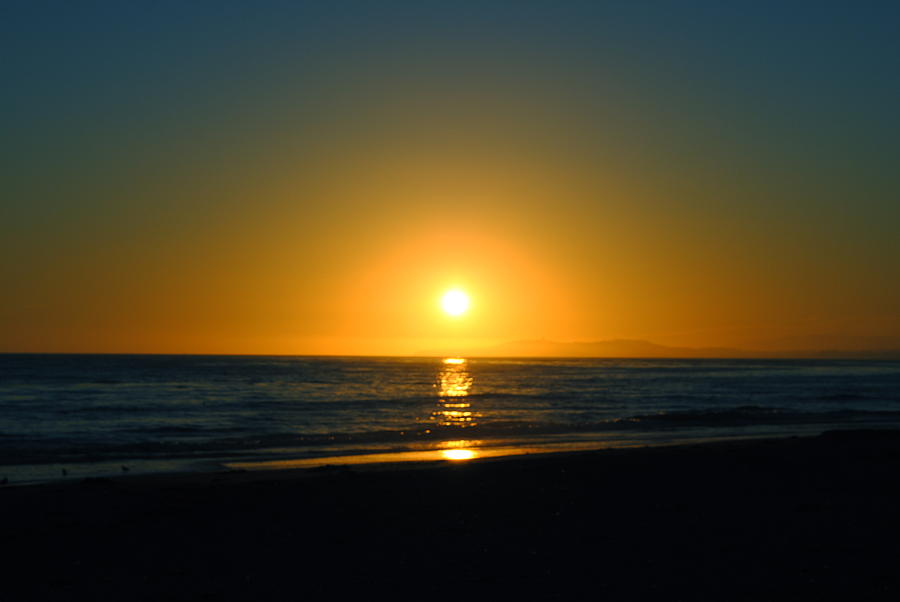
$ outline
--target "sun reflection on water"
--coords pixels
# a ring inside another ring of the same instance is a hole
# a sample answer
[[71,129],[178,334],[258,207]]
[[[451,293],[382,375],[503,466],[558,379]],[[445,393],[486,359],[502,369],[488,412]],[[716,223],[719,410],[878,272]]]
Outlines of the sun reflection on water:
[[473,380],[467,368],[467,361],[463,358],[447,358],[442,361],[443,367],[438,376],[438,407],[432,412],[430,419],[442,427],[466,428],[476,426],[479,414],[472,410],[468,397],[472,386]]
[[476,454],[475,450],[467,449],[449,449],[441,451],[441,454],[444,459],[451,460],[467,460],[475,458],[477,454]]
[[441,458],[448,460],[467,460],[475,458],[481,455],[478,450],[479,445],[483,442],[475,440],[452,440],[439,443]]

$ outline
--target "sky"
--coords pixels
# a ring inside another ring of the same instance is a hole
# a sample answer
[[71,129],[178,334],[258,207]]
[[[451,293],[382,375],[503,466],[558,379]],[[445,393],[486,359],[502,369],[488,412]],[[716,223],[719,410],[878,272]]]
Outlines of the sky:
[[[687,346],[741,346],[802,335],[900,337],[900,5],[892,2],[217,2],[4,2],[0,8],[2,158],[0,164],[0,351],[315,354],[412,354],[424,349],[450,352],[517,339],[588,341],[624,338]],[[456,318],[441,312],[440,296],[453,287],[470,295],[470,310]]]

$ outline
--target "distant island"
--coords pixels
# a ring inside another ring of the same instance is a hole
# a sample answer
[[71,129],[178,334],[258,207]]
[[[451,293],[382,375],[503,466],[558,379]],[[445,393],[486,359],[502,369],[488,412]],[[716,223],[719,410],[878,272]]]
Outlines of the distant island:
[[[645,340],[619,339],[585,342],[561,342],[542,339],[505,342],[497,345],[468,349],[465,355],[473,357],[540,357],[619,358],[724,358],[764,358],[876,359],[900,359],[900,339],[891,337],[846,337],[827,335],[809,335],[756,342],[753,348],[721,347],[684,347],[661,345]],[[433,351],[420,351],[417,355],[438,356],[446,354]]]

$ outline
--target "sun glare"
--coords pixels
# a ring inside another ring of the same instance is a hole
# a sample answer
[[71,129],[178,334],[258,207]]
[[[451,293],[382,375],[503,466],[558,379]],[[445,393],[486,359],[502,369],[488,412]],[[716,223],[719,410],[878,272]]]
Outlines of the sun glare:
[[469,296],[461,290],[455,289],[446,292],[443,296],[441,302],[441,306],[446,313],[452,316],[459,316],[466,312],[469,306]]

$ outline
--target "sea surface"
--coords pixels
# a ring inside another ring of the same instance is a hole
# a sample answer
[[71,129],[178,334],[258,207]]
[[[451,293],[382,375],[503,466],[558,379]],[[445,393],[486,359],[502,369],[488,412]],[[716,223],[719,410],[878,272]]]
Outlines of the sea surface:
[[762,360],[362,358],[124,355],[30,355],[0,354],[0,477],[12,484],[56,479],[278,465],[312,466],[353,460],[446,459],[608,446],[653,445],[684,441],[818,433],[835,428],[891,428],[900,426],[900,361]]

